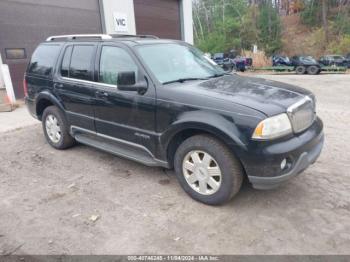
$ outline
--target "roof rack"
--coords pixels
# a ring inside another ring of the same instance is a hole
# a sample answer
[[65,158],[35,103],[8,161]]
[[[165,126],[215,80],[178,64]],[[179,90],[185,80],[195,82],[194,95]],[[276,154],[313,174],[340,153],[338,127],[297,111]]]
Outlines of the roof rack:
[[147,38],[158,39],[158,37],[153,35],[139,35],[119,34],[110,34],[112,35],[104,34],[77,34],[75,35],[63,35],[51,36],[46,39],[46,41],[53,41],[57,39],[63,39],[61,38],[72,40],[86,38],[90,38],[104,39],[123,38]]
[[76,39],[85,38],[90,38],[107,39],[112,39],[112,36],[105,34],[79,34],[75,35],[65,35],[51,36],[46,39],[46,41],[53,41],[60,38],[64,38],[72,40]]
[[124,38],[122,37],[129,38],[127,37],[134,38],[147,38],[160,39],[156,36],[152,35],[138,35],[122,34],[113,34],[109,35],[112,36],[114,38]]

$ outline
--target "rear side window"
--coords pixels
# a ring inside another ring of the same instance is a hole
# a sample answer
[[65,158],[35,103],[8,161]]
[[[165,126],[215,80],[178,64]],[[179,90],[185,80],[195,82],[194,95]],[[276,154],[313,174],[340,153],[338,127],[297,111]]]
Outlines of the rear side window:
[[54,66],[60,50],[60,45],[51,45],[43,44],[38,47],[33,54],[27,72],[30,74],[34,74],[42,76],[49,76],[52,74]]
[[72,78],[84,80],[88,80],[92,81],[92,69],[91,71],[92,64],[92,60],[94,52],[94,46],[90,45],[75,45],[72,52],[70,65],[69,72],[69,77]]

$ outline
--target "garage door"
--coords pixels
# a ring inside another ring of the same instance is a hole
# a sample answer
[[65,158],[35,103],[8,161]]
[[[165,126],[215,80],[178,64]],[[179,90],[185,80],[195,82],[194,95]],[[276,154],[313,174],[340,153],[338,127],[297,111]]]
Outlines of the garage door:
[[137,34],[148,34],[155,35],[162,38],[181,39],[180,4],[180,0],[134,0],[135,17],[136,27]]
[[102,31],[98,0],[62,0],[58,1],[46,0],[0,0],[0,49],[3,60],[3,62],[9,65],[16,96],[18,98],[23,97],[22,83],[24,71],[31,55],[36,46],[50,35],[86,33],[101,33]]

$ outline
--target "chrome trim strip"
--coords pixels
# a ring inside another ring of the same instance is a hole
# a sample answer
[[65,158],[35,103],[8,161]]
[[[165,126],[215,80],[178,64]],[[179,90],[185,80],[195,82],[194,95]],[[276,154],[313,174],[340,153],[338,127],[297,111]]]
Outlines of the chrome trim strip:
[[106,84],[104,83],[91,81],[78,79],[65,77],[60,77],[64,80],[69,81],[74,81],[87,84],[91,84],[98,85],[106,87],[114,88],[118,88],[118,86],[116,85]]
[[[313,99],[306,95],[305,97],[294,104],[287,108],[287,114],[290,120],[292,126],[293,132],[298,133],[302,132],[311,126],[314,122],[317,116],[316,117],[315,107],[316,107],[315,103]],[[295,116],[294,112],[298,110],[297,109],[306,103],[310,101],[313,105],[313,110],[314,108],[313,114],[313,118],[309,125],[299,130],[295,130]]]
[[287,112],[290,113],[291,113],[296,109],[305,103],[311,101],[311,102],[313,101],[309,96],[305,96],[305,97],[289,107],[288,106]]

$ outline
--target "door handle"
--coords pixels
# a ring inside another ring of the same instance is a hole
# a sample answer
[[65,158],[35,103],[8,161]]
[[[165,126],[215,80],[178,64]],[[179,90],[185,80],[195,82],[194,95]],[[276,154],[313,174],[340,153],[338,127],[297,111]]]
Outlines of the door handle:
[[95,92],[96,96],[97,97],[104,98],[108,98],[109,94],[107,92],[103,91],[97,91]]

